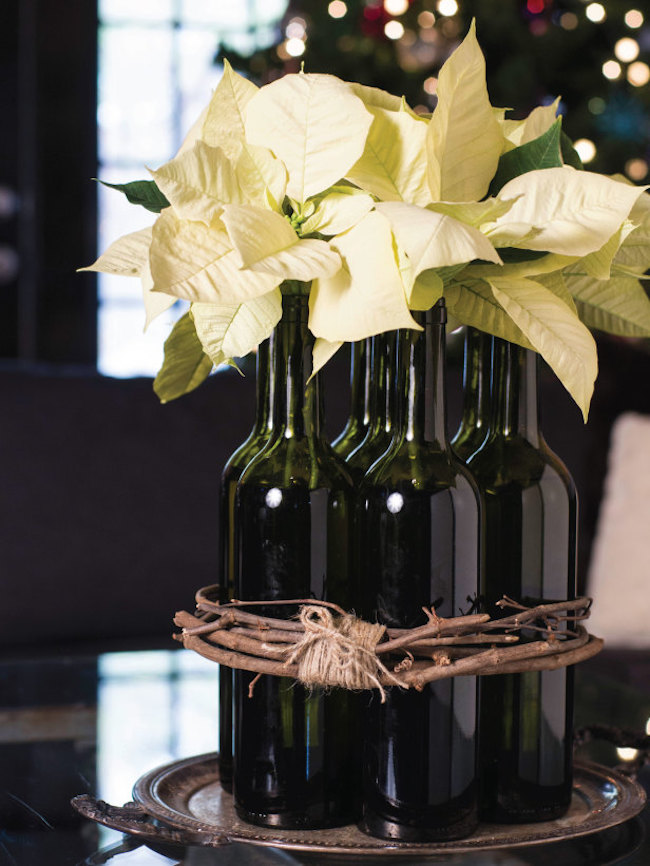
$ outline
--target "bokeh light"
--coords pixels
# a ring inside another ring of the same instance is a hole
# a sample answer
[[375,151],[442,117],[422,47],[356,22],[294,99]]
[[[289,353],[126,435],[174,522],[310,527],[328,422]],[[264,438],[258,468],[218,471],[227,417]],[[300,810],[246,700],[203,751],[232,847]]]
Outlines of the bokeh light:
[[619,61],[629,63],[637,59],[640,49],[638,42],[634,39],[630,37],[625,37],[620,39],[615,43],[614,50],[615,55]]
[[620,77],[622,70],[621,66],[617,61],[613,60],[609,60],[604,63],[602,67],[602,73],[607,79],[611,80],[615,80]]
[[433,13],[427,10],[423,10],[418,16],[417,21],[419,26],[424,29],[428,29],[432,28],[435,24],[435,17]]
[[384,0],[384,10],[390,15],[399,16],[405,13],[409,7],[409,0]]
[[297,37],[292,37],[286,41],[285,46],[286,50],[290,57],[298,57],[305,53],[305,42],[301,39]]
[[328,6],[328,13],[332,18],[339,19],[344,17],[347,12],[347,7],[346,3],[341,0],[332,0]]
[[455,15],[458,11],[458,5],[457,0],[439,0],[437,7],[440,14],[444,16],[451,16]]
[[644,62],[638,61],[629,65],[627,72],[627,78],[630,84],[636,87],[640,87],[646,85],[650,80],[650,67]]
[[644,22],[644,18],[643,14],[640,10],[634,9],[630,9],[625,15],[625,23],[629,28],[633,29],[637,29],[641,27]]
[[423,88],[426,93],[430,95],[434,95],[436,93],[438,85],[438,80],[435,76],[431,76],[426,79],[423,84]]
[[633,761],[638,757],[639,753],[637,749],[625,747],[616,747],[616,753],[620,760],[625,761]]
[[302,18],[297,17],[291,19],[286,26],[285,33],[288,39],[295,38],[303,40],[306,35],[306,21]]
[[[625,165],[625,173],[632,181],[641,181],[645,179],[648,173],[649,167],[647,161],[641,158],[635,158],[627,161]],[[650,728],[650,719],[648,725]]]
[[560,24],[563,29],[568,30],[573,30],[577,28],[579,23],[579,19],[573,12],[567,12],[562,14],[560,18]]
[[606,108],[606,103],[604,99],[600,97],[592,97],[588,103],[588,108],[590,112],[594,115],[602,115]]
[[574,142],[574,147],[582,162],[586,164],[592,161],[595,157],[597,152],[596,145],[590,139],[582,138]]
[[607,13],[604,6],[600,3],[591,3],[586,7],[585,14],[589,20],[595,23],[602,23],[606,18]]
[[384,32],[387,37],[392,40],[398,40],[404,35],[405,29],[401,22],[394,20],[392,20],[387,22],[384,28]]

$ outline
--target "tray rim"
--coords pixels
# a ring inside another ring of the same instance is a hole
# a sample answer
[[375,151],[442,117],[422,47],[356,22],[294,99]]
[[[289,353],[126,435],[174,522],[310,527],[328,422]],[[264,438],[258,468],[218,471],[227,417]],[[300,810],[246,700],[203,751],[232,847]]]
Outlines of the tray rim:
[[[230,842],[277,848],[290,852],[364,858],[374,856],[411,857],[415,855],[432,856],[443,854],[462,854],[491,850],[517,848],[572,840],[618,826],[640,814],[647,801],[646,793],[639,783],[615,770],[593,762],[575,761],[573,791],[579,795],[589,780],[613,784],[618,791],[620,802],[611,808],[590,812],[588,817],[578,826],[562,825],[555,821],[524,825],[479,825],[485,827],[531,826],[539,830],[525,837],[495,838],[479,835],[453,841],[434,843],[391,842],[368,838],[368,844],[346,843],[338,845],[318,840],[319,830],[305,831],[314,836],[314,842],[290,837],[291,831],[283,831],[251,825],[251,834],[233,831],[222,825],[202,822],[187,811],[182,811],[161,799],[156,793],[160,785],[172,775],[198,769],[200,773],[193,787],[187,786],[184,792],[185,802],[205,787],[218,781],[218,752],[212,752],[168,762],[145,773],[133,785],[133,799],[153,818],[171,827],[193,833],[192,844],[201,844],[201,834],[225,833]],[[233,796],[222,790],[222,796],[227,798]]]

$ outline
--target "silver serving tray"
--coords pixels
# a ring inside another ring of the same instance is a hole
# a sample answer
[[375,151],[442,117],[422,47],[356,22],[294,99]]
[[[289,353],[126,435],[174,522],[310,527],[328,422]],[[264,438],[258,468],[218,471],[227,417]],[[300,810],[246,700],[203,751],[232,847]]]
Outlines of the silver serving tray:
[[[643,808],[647,798],[643,788],[635,781],[600,765],[575,762],[573,793],[570,809],[564,817],[554,821],[517,825],[481,824],[471,836],[460,840],[440,843],[392,843],[367,836],[354,825],[319,831],[283,831],[250,825],[238,818],[234,809],[232,797],[221,788],[218,775],[218,755],[207,754],[173,762],[144,774],[135,784],[133,794],[136,808],[149,818],[161,823],[178,841],[214,847],[233,842],[275,847],[299,854],[332,855],[333,859],[352,856],[355,860],[376,857],[410,858],[527,846],[573,839],[613,827],[635,817]],[[144,835],[149,835],[155,829],[149,823]]]

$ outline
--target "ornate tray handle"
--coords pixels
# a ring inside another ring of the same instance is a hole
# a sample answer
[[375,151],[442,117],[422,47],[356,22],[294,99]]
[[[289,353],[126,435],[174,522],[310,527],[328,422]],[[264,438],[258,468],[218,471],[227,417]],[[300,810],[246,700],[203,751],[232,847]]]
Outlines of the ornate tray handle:
[[220,847],[230,844],[231,840],[227,835],[215,832],[213,828],[207,827],[195,833],[184,829],[174,829],[154,820],[138,803],[130,802],[121,807],[113,805],[85,794],[73,798],[70,803],[78,813],[91,820],[115,830],[153,842],[186,845],[194,843],[211,847]]

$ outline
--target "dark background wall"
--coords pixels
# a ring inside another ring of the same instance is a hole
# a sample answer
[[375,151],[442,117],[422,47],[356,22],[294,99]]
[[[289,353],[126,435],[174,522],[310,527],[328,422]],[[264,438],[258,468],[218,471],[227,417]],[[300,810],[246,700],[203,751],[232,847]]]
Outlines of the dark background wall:
[[[154,638],[169,646],[174,611],[192,606],[196,588],[217,581],[218,479],[227,457],[246,436],[253,421],[254,381],[229,371],[215,375],[199,389],[173,403],[160,406],[148,379],[116,380],[92,376],[0,371],[0,646],[143,637]],[[575,478],[580,497],[580,575],[584,581],[604,477],[611,424],[620,411],[650,411],[650,355],[617,341],[600,340],[601,371],[587,427],[568,395],[547,371],[541,377],[543,427],[550,445],[564,459]],[[342,353],[327,371],[326,396],[329,432],[334,436],[344,424],[347,411],[347,360]],[[459,358],[455,350],[449,375],[450,430],[455,430],[461,403]]]

